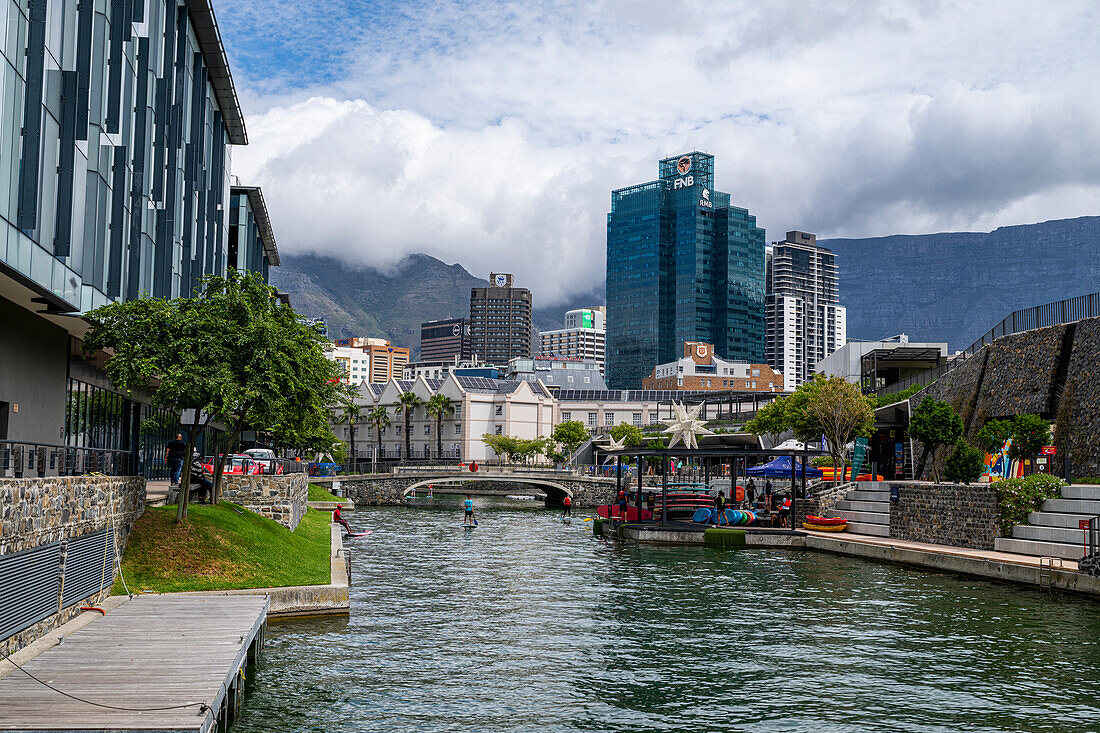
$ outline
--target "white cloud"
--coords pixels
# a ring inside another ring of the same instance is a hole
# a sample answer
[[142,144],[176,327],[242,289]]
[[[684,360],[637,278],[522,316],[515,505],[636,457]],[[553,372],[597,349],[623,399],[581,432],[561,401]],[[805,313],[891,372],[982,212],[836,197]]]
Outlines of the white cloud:
[[757,216],[773,240],[792,227],[834,237],[990,227],[1095,212],[1100,185],[1100,84],[1097,80],[1096,11],[1088,3],[749,3],[729,5],[616,2],[401,6],[377,25],[352,28],[338,50],[351,61],[329,78],[246,88],[251,144],[235,154],[235,169],[245,181],[263,184],[283,251],[319,251],[374,264],[393,263],[409,252],[426,252],[485,276],[491,268],[513,271],[545,304],[599,285],[603,277],[605,217],[611,189],[653,179],[658,157],[698,147],[716,154],[716,185]]

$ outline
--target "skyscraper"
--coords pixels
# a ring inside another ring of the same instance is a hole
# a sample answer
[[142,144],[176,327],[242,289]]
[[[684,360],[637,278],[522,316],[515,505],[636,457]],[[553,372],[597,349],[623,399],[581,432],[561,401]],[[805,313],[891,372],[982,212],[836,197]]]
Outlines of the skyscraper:
[[785,240],[771,244],[766,259],[766,361],[772,368],[784,374],[786,389],[793,390],[814,375],[817,363],[846,343],[846,310],[839,304],[838,273],[835,253],[816,244],[816,235],[799,231],[788,231]]
[[714,190],[714,156],[696,151],[659,161],[659,179],[614,191],[607,221],[607,382],[612,389],[636,388],[656,363],[675,361],[682,343],[689,341],[713,344],[717,353],[728,360],[759,363],[764,361],[764,233],[748,210],[730,205],[730,194]]
[[489,288],[471,288],[470,310],[471,352],[488,364],[505,367],[513,357],[531,357],[532,320],[532,302],[530,289],[513,287],[513,275],[504,273],[490,273]]
[[605,367],[605,309],[601,306],[578,309],[568,311],[565,316],[565,328],[540,332],[539,337],[539,355],[564,357],[588,360],[598,363],[602,375]]
[[470,343],[471,328],[466,318],[452,318],[454,319],[437,320],[421,323],[421,331],[419,360],[423,362],[452,360],[457,357],[460,361],[467,361],[471,358]]

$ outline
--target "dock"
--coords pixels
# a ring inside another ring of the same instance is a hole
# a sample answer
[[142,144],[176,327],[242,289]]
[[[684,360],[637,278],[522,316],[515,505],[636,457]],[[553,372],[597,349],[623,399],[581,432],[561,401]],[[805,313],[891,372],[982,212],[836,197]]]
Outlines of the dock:
[[63,695],[15,669],[0,679],[0,731],[171,731],[204,733],[232,721],[239,711],[245,666],[257,658],[262,646],[269,600],[263,596],[164,596],[135,597],[64,638],[62,642],[21,665],[27,672],[72,697]]

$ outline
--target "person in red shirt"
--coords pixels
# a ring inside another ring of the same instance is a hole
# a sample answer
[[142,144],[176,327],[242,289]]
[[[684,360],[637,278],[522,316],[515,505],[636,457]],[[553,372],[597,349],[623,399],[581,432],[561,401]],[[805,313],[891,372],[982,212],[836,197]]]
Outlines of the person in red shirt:
[[563,509],[562,518],[571,517],[571,510],[572,500],[570,496],[566,495],[563,500]]
[[349,534],[353,532],[346,520],[342,516],[340,511],[343,505],[337,505],[333,512],[332,522],[341,524]]

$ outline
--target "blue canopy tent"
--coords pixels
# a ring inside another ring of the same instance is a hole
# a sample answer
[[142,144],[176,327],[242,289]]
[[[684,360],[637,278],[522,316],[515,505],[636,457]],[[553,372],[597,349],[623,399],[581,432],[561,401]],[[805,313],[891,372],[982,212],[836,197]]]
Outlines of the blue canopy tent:
[[[771,478],[792,478],[792,458],[788,456],[781,456],[769,462],[747,469],[746,473],[750,476],[759,476]],[[823,476],[823,471],[808,464],[805,468],[805,477],[810,478],[819,478]],[[795,467],[796,474],[801,475],[802,469],[802,461],[797,461]]]

